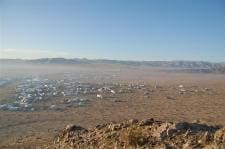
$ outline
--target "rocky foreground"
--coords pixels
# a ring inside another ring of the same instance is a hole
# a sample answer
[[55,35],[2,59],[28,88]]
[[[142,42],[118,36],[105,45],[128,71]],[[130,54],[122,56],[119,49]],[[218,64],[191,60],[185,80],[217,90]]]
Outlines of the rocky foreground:
[[50,148],[78,148],[87,149],[115,149],[138,148],[142,149],[159,148],[165,149],[176,148],[190,149],[195,148],[220,149],[225,149],[225,126],[209,126],[205,124],[198,122],[189,123],[185,122],[177,123],[165,122],[157,121],[153,119],[149,119],[141,121],[135,120],[134,119],[120,123],[113,123],[98,125],[94,128],[90,129],[86,129],[82,127],[74,125],[68,125],[55,139],[53,143]]

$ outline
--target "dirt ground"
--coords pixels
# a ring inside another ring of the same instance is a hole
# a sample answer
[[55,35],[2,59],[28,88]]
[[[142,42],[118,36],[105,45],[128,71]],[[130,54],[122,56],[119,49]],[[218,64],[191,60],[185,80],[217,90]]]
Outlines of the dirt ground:
[[[201,74],[179,73],[169,73],[151,68],[139,67],[127,67],[121,66],[107,67],[95,69],[88,67],[82,68],[82,71],[71,66],[70,66],[62,72],[70,71],[75,74],[93,74],[96,76],[114,76],[110,78],[99,77],[93,80],[91,76],[87,79],[83,78],[83,81],[90,82],[106,82],[121,83],[144,82],[149,90],[151,90],[149,97],[144,97],[142,90],[132,93],[123,94],[123,95],[119,97],[120,102],[115,102],[116,95],[113,97],[107,97],[100,100],[93,100],[93,104],[83,107],[69,108],[63,111],[9,112],[11,111],[0,111],[0,148],[15,148],[37,146],[41,147],[53,139],[56,134],[68,124],[74,124],[86,127],[93,127],[98,124],[106,123],[112,121],[118,122],[130,119],[143,119],[152,118],[164,121],[171,121],[175,122],[200,120],[209,124],[225,125],[225,75],[219,74]],[[61,67],[54,68],[55,72],[49,71],[45,71],[46,68],[41,67],[34,70],[40,73],[39,75],[46,75],[49,77],[58,78],[60,77]],[[179,91],[179,85],[183,85],[187,91],[182,95]],[[10,74],[15,73],[12,68],[6,73],[4,69],[0,70],[6,74]],[[29,68],[24,68],[23,70],[16,72],[21,75]],[[157,82],[157,88],[154,88],[156,80]],[[41,74],[39,70],[43,70]],[[29,72],[35,72],[30,70],[29,70]]]

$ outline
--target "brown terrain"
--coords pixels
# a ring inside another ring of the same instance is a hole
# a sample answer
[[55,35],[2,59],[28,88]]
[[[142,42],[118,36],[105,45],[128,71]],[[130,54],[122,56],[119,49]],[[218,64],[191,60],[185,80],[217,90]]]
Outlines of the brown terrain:
[[[157,148],[159,147],[166,148],[166,146],[174,148],[181,148],[190,145],[190,148],[217,147],[224,148],[224,128],[222,128],[225,124],[225,75],[216,73],[191,73],[164,71],[160,68],[141,66],[129,66],[117,64],[97,65],[82,64],[80,65],[43,65],[11,66],[1,66],[1,76],[17,77],[29,74],[34,76],[45,77],[51,79],[60,79],[64,78],[66,74],[70,73],[71,77],[81,82],[85,82],[99,84],[145,84],[141,87],[130,92],[112,94],[105,94],[102,99],[97,99],[96,94],[83,96],[91,100],[91,104],[86,106],[70,107],[66,107],[62,110],[55,111],[51,110],[17,111],[0,110],[0,148],[45,148],[49,146],[61,148],[72,145],[67,142],[73,142],[72,146],[77,148],[80,140],[80,148],[86,148],[94,142],[90,139],[98,139],[100,144],[96,144],[96,148],[115,148],[115,145],[118,149],[125,146]],[[0,101],[5,102],[13,99],[13,94],[17,81],[7,86],[0,87]],[[124,125],[131,119],[147,119],[152,118],[156,119],[147,125],[140,125],[140,122]],[[63,107],[62,101],[65,97],[56,97],[44,103],[39,103],[45,105],[57,104]],[[171,130],[171,134],[164,135],[165,131]],[[68,123],[72,126],[62,131]],[[119,126],[118,130],[114,130],[114,126]],[[91,137],[95,132],[97,137]],[[181,128],[176,127],[181,123]],[[84,137],[89,136],[89,138]]]
[[84,128],[80,126],[73,125],[69,125],[62,131],[60,135],[56,136],[54,143],[48,146],[48,148],[97,148],[101,149],[110,148],[114,149],[135,148],[145,149],[148,148],[153,148],[157,149],[160,148],[164,149],[177,148],[189,149],[190,148],[221,149],[225,148],[225,127],[217,126],[210,126],[196,122],[191,123],[183,122],[177,123],[156,121],[153,119],[147,119],[140,121],[133,119],[120,123],[113,123],[98,125],[94,128],[89,130]]

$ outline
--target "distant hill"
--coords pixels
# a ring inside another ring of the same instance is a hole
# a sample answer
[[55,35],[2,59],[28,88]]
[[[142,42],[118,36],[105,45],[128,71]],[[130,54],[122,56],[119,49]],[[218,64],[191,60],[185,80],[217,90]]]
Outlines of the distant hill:
[[170,68],[174,71],[180,71],[193,72],[212,73],[212,72],[217,73],[225,73],[225,62],[220,63],[216,63],[201,61],[128,61],[116,60],[96,59],[95,60],[89,59],[82,59],[76,58],[72,59],[58,58],[44,58],[40,59],[29,60],[17,59],[0,59],[0,63],[3,64],[22,64],[20,63],[29,64],[118,64],[132,66],[147,66],[165,68]]

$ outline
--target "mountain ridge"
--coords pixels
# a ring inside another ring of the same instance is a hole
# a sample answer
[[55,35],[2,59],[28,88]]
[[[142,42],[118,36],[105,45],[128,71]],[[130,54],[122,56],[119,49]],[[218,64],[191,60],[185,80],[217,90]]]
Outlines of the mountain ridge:
[[17,64],[21,63],[34,64],[72,64],[70,65],[77,64],[117,64],[131,66],[144,66],[157,67],[166,68],[183,69],[187,71],[196,72],[212,72],[225,73],[225,62],[217,62],[197,61],[187,61],[183,60],[167,61],[143,61],[123,60],[116,60],[100,59],[72,58],[74,59],[58,58],[43,58],[39,59],[34,59],[30,60],[20,59],[0,59],[0,63],[3,64]]

